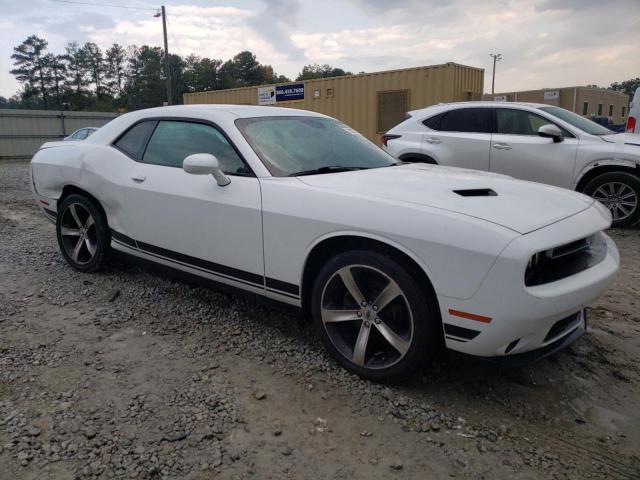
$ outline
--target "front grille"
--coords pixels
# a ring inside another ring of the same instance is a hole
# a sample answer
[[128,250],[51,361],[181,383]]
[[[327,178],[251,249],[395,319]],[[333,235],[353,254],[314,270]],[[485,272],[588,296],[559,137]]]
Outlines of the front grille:
[[556,247],[538,254],[534,256],[535,260],[527,269],[525,273],[525,286],[531,286],[541,285],[569,277],[594,266],[605,258],[607,249],[606,241],[602,233],[598,233],[589,237]]
[[553,338],[557,337],[563,333],[568,331],[576,325],[580,320],[580,311],[556,322],[551,328],[545,337],[543,343],[553,339]]

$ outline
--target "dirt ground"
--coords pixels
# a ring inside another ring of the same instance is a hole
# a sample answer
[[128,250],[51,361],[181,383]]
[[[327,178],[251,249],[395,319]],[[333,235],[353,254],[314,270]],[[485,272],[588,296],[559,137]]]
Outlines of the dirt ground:
[[209,290],[118,256],[99,274],[81,274],[70,270],[59,254],[53,227],[33,204],[28,187],[27,163],[0,164],[0,479],[140,478],[215,479],[357,479],[400,478],[527,479],[640,478],[640,230],[610,231],[622,254],[622,267],[614,286],[589,309],[589,332],[570,348],[535,365],[519,368],[502,367],[453,354],[416,375],[406,384],[391,387],[373,384],[345,372],[326,356],[308,325],[294,314]]

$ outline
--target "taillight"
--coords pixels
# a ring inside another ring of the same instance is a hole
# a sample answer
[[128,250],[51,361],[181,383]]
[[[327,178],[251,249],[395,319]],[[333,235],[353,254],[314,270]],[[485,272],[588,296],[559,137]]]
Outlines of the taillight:
[[390,140],[398,138],[402,137],[400,136],[402,135],[387,134],[383,134],[381,138],[381,143],[383,146],[387,146],[387,142]]
[[626,130],[627,133],[632,133],[635,131],[636,125],[636,119],[637,118],[629,116],[627,121]]

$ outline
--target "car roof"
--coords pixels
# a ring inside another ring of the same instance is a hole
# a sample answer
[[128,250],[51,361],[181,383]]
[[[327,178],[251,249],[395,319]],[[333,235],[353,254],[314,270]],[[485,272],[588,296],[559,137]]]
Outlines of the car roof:
[[180,105],[160,107],[140,110],[126,114],[139,116],[142,118],[146,117],[173,116],[207,116],[207,114],[215,114],[216,116],[225,115],[237,118],[247,118],[267,116],[325,116],[318,113],[305,110],[279,107],[269,106],[241,105],[223,104],[193,104],[189,105]]
[[468,102],[460,102],[442,103],[424,108],[415,110],[408,112],[411,115],[418,115],[424,113],[436,113],[456,108],[469,107],[508,107],[506,108],[518,107],[539,108],[551,105],[546,104],[523,102],[511,102],[489,101],[470,101]]

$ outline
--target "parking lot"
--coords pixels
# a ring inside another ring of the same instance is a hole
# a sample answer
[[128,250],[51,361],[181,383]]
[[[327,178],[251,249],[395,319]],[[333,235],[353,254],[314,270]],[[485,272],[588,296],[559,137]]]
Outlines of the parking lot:
[[534,365],[521,368],[502,367],[453,354],[398,386],[376,385],[346,372],[327,357],[307,324],[290,313],[198,287],[168,274],[140,266],[122,257],[114,257],[108,269],[94,275],[73,272],[59,254],[54,228],[34,206],[28,186],[28,163],[0,163],[0,473],[1,478],[193,478],[328,478],[512,478],[527,479],[640,478],[640,337],[640,229],[610,231],[621,252],[621,270],[613,287],[589,309],[589,333],[565,351]]

